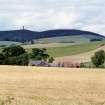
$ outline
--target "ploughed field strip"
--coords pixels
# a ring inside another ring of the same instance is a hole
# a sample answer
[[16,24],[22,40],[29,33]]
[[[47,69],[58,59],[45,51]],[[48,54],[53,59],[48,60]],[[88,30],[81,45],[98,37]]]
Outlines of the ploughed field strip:
[[103,69],[74,69],[56,68],[52,68],[28,67],[8,66],[0,66],[0,105],[104,105],[105,103],[105,70]]

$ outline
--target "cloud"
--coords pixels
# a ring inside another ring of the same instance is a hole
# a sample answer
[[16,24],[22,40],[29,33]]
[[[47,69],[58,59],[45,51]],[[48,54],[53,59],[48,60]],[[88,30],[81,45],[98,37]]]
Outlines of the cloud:
[[26,28],[34,30],[39,30],[37,31],[49,29],[64,28],[70,28],[87,30],[91,31],[98,32],[101,34],[105,35],[104,29],[105,27],[105,19],[104,21],[105,14],[104,9],[105,11],[105,0],[64,0],[7,0],[0,0],[0,30],[15,29],[20,28],[24,25]]

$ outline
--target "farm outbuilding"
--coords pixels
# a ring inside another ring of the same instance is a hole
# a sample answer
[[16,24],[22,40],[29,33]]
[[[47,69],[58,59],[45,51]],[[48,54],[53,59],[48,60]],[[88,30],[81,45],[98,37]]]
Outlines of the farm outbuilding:
[[39,61],[41,60],[37,61],[39,60],[35,61],[30,61],[30,64],[28,65],[33,66],[39,66],[46,67],[50,67],[50,64],[44,61]]

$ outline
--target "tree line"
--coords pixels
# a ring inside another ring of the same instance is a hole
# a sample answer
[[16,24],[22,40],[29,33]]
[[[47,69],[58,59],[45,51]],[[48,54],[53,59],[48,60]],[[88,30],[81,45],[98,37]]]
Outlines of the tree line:
[[27,53],[27,52],[23,47],[19,46],[11,46],[3,48],[0,54],[0,64],[3,65],[19,65],[23,66],[28,65],[30,60],[41,60],[45,61],[49,63],[52,63],[54,60],[55,59],[48,54],[46,49],[44,48],[40,49],[36,48],[33,48],[31,53]]

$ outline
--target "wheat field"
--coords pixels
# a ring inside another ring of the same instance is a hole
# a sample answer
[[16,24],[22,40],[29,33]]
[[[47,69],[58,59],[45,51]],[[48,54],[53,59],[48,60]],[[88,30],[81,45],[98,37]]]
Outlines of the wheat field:
[[74,69],[54,68],[49,68],[31,67],[27,67],[9,66],[0,66],[0,105],[105,105],[105,71],[103,68],[102,70],[96,69]]

